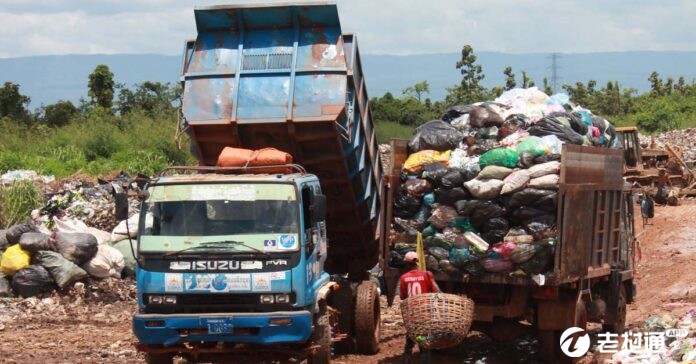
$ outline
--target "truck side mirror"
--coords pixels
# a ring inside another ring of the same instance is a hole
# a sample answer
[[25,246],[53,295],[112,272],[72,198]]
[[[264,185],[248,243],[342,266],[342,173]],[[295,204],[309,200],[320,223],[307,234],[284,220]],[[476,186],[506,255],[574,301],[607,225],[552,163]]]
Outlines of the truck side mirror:
[[114,192],[115,212],[114,210],[115,220],[119,221],[128,219],[128,212],[129,206],[127,192],[123,190],[124,189],[114,183]]
[[316,224],[325,220],[326,218],[326,207],[327,201],[326,196],[321,194],[313,195],[312,204],[310,208],[311,216],[312,223]]

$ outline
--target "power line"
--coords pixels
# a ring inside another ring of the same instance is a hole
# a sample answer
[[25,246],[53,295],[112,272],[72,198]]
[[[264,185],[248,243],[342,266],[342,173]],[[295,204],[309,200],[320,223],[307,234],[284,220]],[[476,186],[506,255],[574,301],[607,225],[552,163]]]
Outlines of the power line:
[[561,68],[557,61],[562,58],[561,54],[557,53],[552,53],[548,58],[552,59],[551,60],[551,64],[550,68],[552,72],[551,79],[553,87],[553,93],[558,93],[558,83],[561,78],[558,71]]

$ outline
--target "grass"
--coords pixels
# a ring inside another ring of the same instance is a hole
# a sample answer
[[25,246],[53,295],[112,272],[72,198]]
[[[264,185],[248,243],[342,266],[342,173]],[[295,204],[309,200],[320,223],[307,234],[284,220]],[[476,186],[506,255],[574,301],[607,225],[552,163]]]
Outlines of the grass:
[[43,199],[41,194],[31,181],[18,181],[7,187],[0,187],[0,227],[6,228],[19,222],[25,221],[30,215],[31,211],[43,205]]
[[375,124],[377,136],[378,143],[382,144],[385,143],[389,143],[390,140],[394,138],[405,139],[410,139],[415,128],[414,126],[409,126],[400,124],[393,122],[388,122],[382,121]]

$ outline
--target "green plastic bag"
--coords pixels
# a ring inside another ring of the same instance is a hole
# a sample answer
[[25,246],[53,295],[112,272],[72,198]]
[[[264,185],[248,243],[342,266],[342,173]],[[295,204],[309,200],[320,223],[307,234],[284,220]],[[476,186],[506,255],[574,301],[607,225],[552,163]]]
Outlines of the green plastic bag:
[[501,166],[509,168],[514,168],[517,164],[519,158],[519,154],[516,150],[505,148],[496,148],[488,151],[481,155],[479,162],[481,168],[491,165]]
[[461,230],[462,232],[467,231],[474,231],[474,229],[469,219],[470,218],[457,217],[449,223],[449,226]]
[[534,155],[536,157],[544,155],[548,151],[544,142],[540,137],[534,136],[529,136],[523,140],[518,144],[516,149],[518,154],[527,153]]
[[437,232],[436,228],[429,224],[429,225],[424,228],[422,232],[422,234],[424,238],[427,237],[432,236]]

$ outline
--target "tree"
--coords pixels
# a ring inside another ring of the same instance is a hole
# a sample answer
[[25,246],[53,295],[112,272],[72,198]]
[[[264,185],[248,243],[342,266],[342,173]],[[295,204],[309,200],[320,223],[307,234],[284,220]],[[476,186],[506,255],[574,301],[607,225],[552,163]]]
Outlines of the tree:
[[126,88],[123,84],[116,85],[119,91],[117,104],[117,108],[120,114],[124,115],[136,109],[142,110],[151,115],[166,113],[174,110],[173,102],[179,98],[181,92],[178,86],[173,87],[168,83],[164,83],[148,81],[136,85],[134,90]]
[[664,94],[664,87],[663,82],[659,75],[656,71],[653,71],[650,75],[648,79],[651,85],[651,89],[650,94],[652,96],[663,96]]
[[89,76],[88,87],[88,94],[94,104],[106,109],[111,109],[114,95],[114,90],[115,84],[113,78],[113,74],[107,65],[99,64]]
[[447,104],[464,103],[472,103],[484,99],[486,89],[479,84],[486,77],[483,73],[481,65],[476,64],[477,57],[474,53],[473,49],[470,45],[466,45],[462,48],[461,55],[461,59],[456,64],[456,69],[460,70],[463,77],[459,86],[448,89],[448,94],[446,100]]
[[422,95],[426,93],[430,93],[429,82],[427,80],[417,83],[412,86],[406,88],[402,91],[403,95],[417,98],[420,103],[422,100]]
[[553,90],[549,83],[548,79],[549,78],[545,77],[543,79],[543,90],[547,95],[551,95],[553,94]]
[[504,69],[503,73],[505,76],[505,84],[504,89],[506,90],[510,90],[516,87],[516,83],[515,76],[510,66],[508,66]]
[[20,85],[10,82],[5,82],[3,87],[0,90],[0,117],[8,117],[18,122],[24,122],[29,120],[30,115],[27,108],[30,101],[30,97],[20,94],[19,89]]
[[673,91],[674,84],[674,80],[672,77],[668,77],[664,85],[664,93],[667,95],[671,95]]
[[522,86],[523,88],[527,88],[535,86],[535,81],[528,77],[528,75],[526,71],[521,71],[522,75]]
[[663,132],[678,128],[680,124],[678,117],[679,117],[679,107],[674,101],[669,98],[658,98],[650,103],[647,110],[641,112],[636,115],[636,125],[641,129],[649,134],[653,134],[657,132]]
[[680,76],[678,79],[677,83],[674,87],[674,89],[678,94],[682,95],[682,96],[686,94],[687,88],[684,76]]
[[77,113],[77,108],[69,101],[61,100],[53,104],[42,107],[43,111],[43,115],[41,121],[48,126],[55,127],[65,126]]

